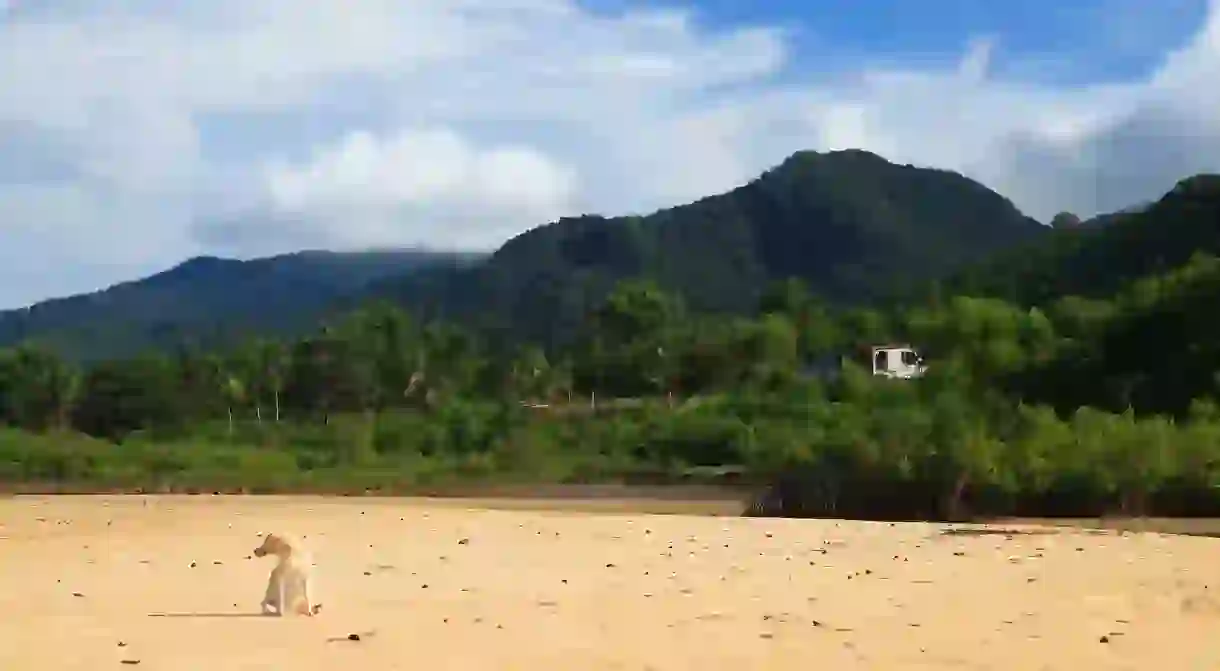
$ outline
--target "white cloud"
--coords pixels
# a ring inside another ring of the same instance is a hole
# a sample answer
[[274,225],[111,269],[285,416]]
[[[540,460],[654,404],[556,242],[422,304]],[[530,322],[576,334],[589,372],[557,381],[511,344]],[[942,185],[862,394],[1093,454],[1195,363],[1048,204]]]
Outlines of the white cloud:
[[345,223],[331,239],[343,246],[401,244],[403,222],[418,221],[438,239],[429,239],[430,247],[476,247],[485,245],[489,235],[504,239],[520,231],[495,220],[504,216],[515,222],[551,220],[570,212],[576,187],[574,172],[530,147],[490,147],[481,150],[450,130],[405,130],[381,139],[367,132],[352,132],[335,147],[318,151],[307,164],[296,166],[276,161],[265,170],[272,211],[280,218]]
[[[1004,35],[963,36],[960,60],[943,66],[902,66],[901,54],[877,54],[834,72],[810,70],[805,61],[843,63],[830,52],[795,61],[796,34],[768,26],[708,28],[688,12],[661,9],[597,15],[567,0],[208,0],[6,2],[0,16],[0,249],[0,305],[32,300],[54,292],[91,289],[203,251],[248,255],[305,247],[401,244],[488,247],[521,230],[566,214],[643,212],[733,187],[798,149],[868,148],[897,161],[961,170],[1007,195],[1043,220],[1061,208],[1087,214],[1154,197],[1186,173],[1220,167],[1220,0],[1212,0],[1206,23],[1143,76],[1070,86],[1028,76],[1056,61],[1056,53],[997,68],[1005,53]],[[39,280],[33,258],[58,268],[78,268]],[[1110,0],[1126,11],[1160,11],[1128,0]]]

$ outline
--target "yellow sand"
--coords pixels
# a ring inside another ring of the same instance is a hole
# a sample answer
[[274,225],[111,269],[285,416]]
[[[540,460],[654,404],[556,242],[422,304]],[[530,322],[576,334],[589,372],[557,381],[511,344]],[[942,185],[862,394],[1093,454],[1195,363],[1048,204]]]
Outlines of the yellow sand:
[[[49,497],[0,500],[0,670],[132,668],[167,671],[451,669],[658,670],[965,669],[1220,669],[1220,592],[1220,540],[1142,534],[1060,533],[948,536],[936,525],[489,510],[418,500],[224,497]],[[265,529],[303,534],[317,556],[322,613],[314,619],[257,616],[270,561],[248,557]]]

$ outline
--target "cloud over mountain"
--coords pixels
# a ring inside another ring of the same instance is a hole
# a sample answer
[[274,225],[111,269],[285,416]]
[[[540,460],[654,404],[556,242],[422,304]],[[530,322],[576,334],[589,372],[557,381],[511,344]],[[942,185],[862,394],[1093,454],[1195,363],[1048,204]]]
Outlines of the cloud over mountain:
[[[1220,0],[1194,8],[1202,22],[1141,74],[1063,82],[1050,75],[1056,52],[1005,60],[1005,35],[966,35],[950,62],[923,62],[891,53],[842,58],[849,45],[815,43],[818,26],[706,21],[700,8],[595,10],[569,0],[259,0],[8,1],[0,16],[0,305],[106,285],[204,251],[245,256],[302,248],[424,244],[435,247],[488,247],[521,230],[565,214],[644,212],[734,187],[798,149],[866,148],[898,161],[959,170],[996,188],[1039,219],[1065,208],[1087,215],[1158,195],[1186,174],[1220,167]],[[1186,5],[1114,1],[1119,11],[1152,13]]]

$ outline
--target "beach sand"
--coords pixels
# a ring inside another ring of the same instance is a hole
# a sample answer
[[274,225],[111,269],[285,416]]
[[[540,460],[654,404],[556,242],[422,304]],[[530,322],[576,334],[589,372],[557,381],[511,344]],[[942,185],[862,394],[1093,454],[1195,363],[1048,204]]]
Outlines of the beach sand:
[[[64,497],[14,497],[0,502],[0,669],[31,670],[137,668],[167,671],[451,669],[603,670],[970,669],[1217,669],[1220,660],[1220,540],[1155,534],[1064,530],[1033,533],[946,534],[944,525],[610,513],[477,509],[473,503],[401,499],[293,497]],[[317,618],[259,617],[259,603],[272,560],[250,558],[260,533],[271,529],[303,535],[315,555],[322,612]]]

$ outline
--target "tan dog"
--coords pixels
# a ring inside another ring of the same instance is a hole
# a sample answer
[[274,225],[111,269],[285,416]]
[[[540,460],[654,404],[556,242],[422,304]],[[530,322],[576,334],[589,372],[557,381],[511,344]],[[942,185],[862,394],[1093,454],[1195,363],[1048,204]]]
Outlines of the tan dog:
[[264,614],[275,614],[281,616],[291,613],[309,616],[317,615],[322,605],[313,603],[312,590],[312,559],[299,540],[289,535],[270,533],[265,536],[262,544],[253,551],[254,556],[259,557],[270,555],[277,557],[277,564],[270,574],[261,607]]

